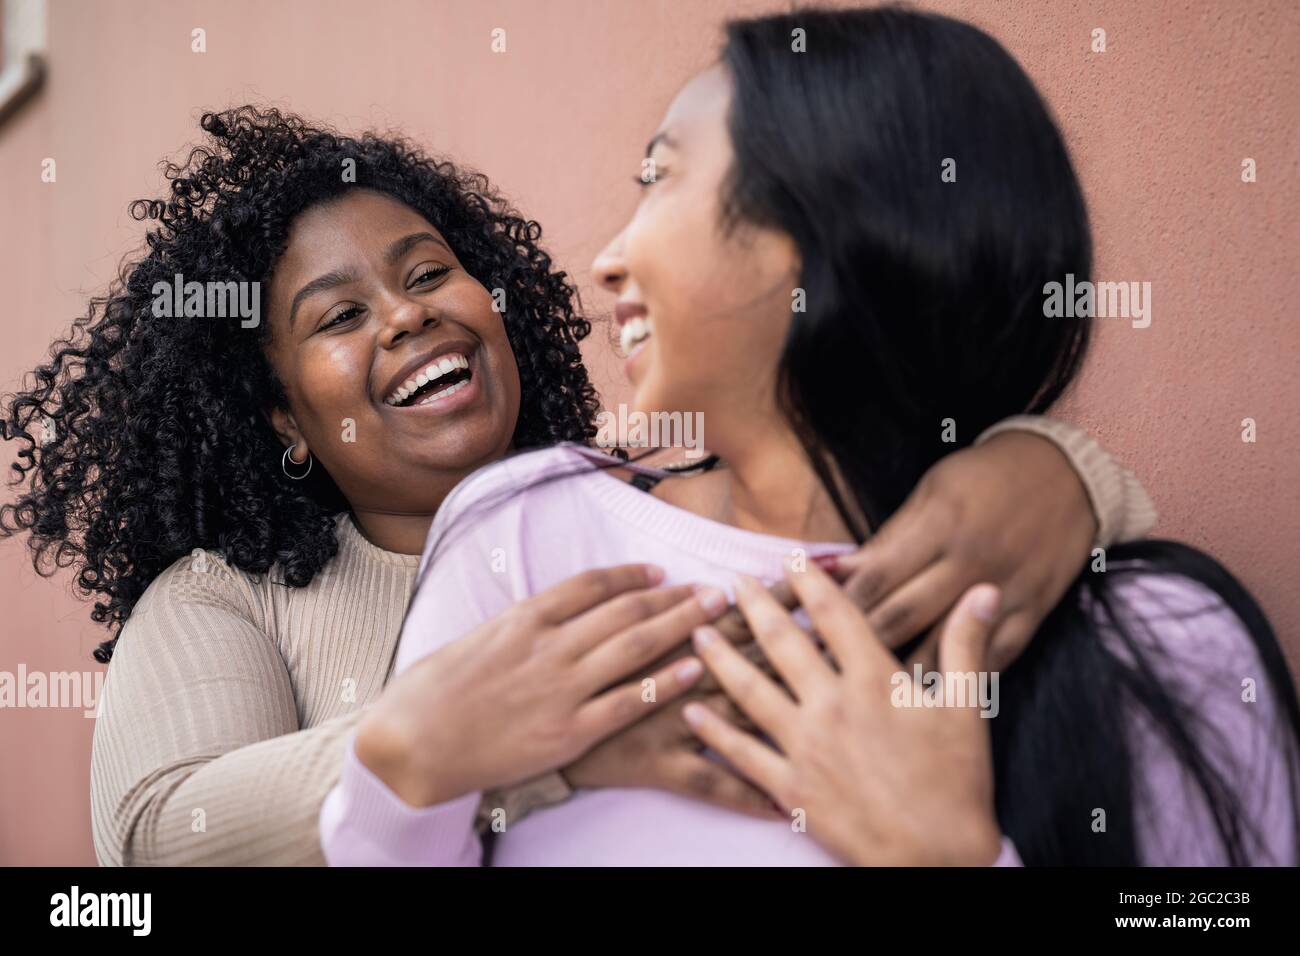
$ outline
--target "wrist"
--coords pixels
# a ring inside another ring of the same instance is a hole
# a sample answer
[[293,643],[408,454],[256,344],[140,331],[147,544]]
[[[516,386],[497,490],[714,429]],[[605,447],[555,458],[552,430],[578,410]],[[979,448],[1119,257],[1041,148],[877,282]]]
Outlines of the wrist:
[[1043,468],[1070,476],[1063,484],[1052,478],[1053,486],[1064,490],[1067,486],[1084,507],[1093,541],[1097,540],[1102,530],[1102,516],[1096,499],[1085,474],[1065,447],[1055,438],[1043,432],[1017,429],[1009,429],[989,436],[982,444],[1002,449],[1021,460],[1040,461],[1044,463]]
[[357,759],[407,805],[420,808],[442,803],[468,792],[468,788],[457,788],[453,781],[454,767],[450,760],[436,758],[431,753],[430,742],[421,740],[406,723],[381,713],[373,713],[359,725],[353,746]]
[[[999,445],[1018,455],[1042,455],[1044,461],[1050,460],[1065,467],[1073,479],[1070,486],[1080,492],[1089,512],[1094,541],[1105,545],[1108,526],[1115,520],[1111,514],[1116,503],[1114,494],[1109,493],[1109,485],[1118,469],[1107,453],[1082,429],[1058,420],[1042,416],[1014,416],[987,429],[977,440],[976,445]],[[1019,449],[1015,448],[1012,442],[1019,442]]]

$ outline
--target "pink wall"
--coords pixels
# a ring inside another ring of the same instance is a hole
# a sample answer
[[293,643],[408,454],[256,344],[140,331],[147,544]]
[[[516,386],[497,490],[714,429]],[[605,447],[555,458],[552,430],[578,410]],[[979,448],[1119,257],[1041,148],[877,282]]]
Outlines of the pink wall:
[[[0,130],[0,283],[8,292],[0,389],[10,389],[109,278],[141,233],[124,211],[129,200],[158,192],[157,161],[193,138],[198,111],[253,99],[273,102],[348,128],[397,126],[422,143],[483,168],[545,228],[551,249],[589,292],[589,259],[634,204],[640,149],[678,84],[712,57],[723,15],[781,8],[785,3],[666,0],[600,4],[561,0],[476,3],[228,0],[220,4],[150,0],[77,3],[54,1],[50,15],[51,79],[39,99]],[[1090,368],[1068,408],[1136,468],[1163,508],[1159,532],[1212,549],[1261,597],[1294,662],[1300,661],[1300,608],[1294,581],[1300,527],[1297,332],[1287,309],[1300,300],[1296,265],[1300,27],[1293,0],[1125,3],[947,2],[928,5],[976,21],[1004,42],[1046,92],[1065,127],[1089,195],[1099,250],[1098,278],[1152,281],[1154,319],[1145,330],[1116,319],[1104,325]],[[88,760],[93,722],[74,710],[0,710],[0,863],[89,863]],[[101,632],[69,593],[67,577],[36,578],[18,542],[0,543],[0,671],[86,669]],[[587,351],[608,400],[625,394],[604,336]],[[1240,441],[1240,422],[1250,416],[1259,424],[1256,445]],[[1092,28],[1105,28],[1108,53],[1089,53]],[[489,52],[493,27],[507,29],[507,53]],[[1258,183],[1240,182],[1242,158],[1257,160]],[[207,53],[190,52],[190,30],[207,31]],[[39,181],[44,157],[57,160],[57,183]]]

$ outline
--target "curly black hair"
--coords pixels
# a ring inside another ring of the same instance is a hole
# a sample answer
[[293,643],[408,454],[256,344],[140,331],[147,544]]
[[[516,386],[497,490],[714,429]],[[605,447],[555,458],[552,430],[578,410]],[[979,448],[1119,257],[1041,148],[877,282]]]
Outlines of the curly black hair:
[[337,552],[335,517],[348,505],[322,468],[305,481],[288,481],[280,468],[281,446],[263,410],[288,403],[265,354],[268,322],[253,334],[232,322],[175,321],[152,315],[153,287],[179,273],[199,281],[267,282],[286,244],[292,220],[307,208],[361,186],[388,194],[420,213],[444,234],[468,272],[489,289],[504,288],[511,306],[503,318],[520,372],[522,403],[513,442],[518,449],[593,439],[598,402],[578,350],[591,325],[575,311],[576,290],[539,244],[541,226],[520,216],[481,174],[429,156],[400,136],[367,133],[355,138],[277,110],[246,106],[201,116],[206,139],[180,163],[163,163],[170,196],[131,203],[132,218],[157,222],[146,234],[146,248],[122,264],[116,281],[51,349],[49,360],[0,405],[2,437],[22,440],[11,485],[29,484],[15,502],[0,506],[0,538],[30,531],[29,547],[38,574],[76,566],[75,586],[82,596],[103,595],[90,615],[114,633],[93,655],[107,664],[122,626],[152,579],[176,560],[197,548],[217,550],[231,565],[258,575],[278,564],[285,586],[304,587]]

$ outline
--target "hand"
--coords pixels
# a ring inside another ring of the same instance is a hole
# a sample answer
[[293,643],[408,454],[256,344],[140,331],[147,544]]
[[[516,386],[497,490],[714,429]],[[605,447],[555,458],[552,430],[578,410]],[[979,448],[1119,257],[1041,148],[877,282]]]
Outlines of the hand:
[[474,791],[509,785],[573,761],[600,740],[677,697],[701,676],[702,666],[696,658],[678,659],[651,674],[652,686],[640,680],[618,684],[683,640],[692,628],[715,617],[726,598],[717,588],[696,592],[689,586],[655,589],[663,571],[643,565],[630,565],[583,573],[518,604],[408,668],[388,685],[357,731],[356,756],[408,804],[422,808]]
[[[929,636],[912,658],[933,669],[937,624],[962,593],[978,582],[989,582],[1000,588],[1004,615],[992,638],[989,667],[1004,670],[1024,651],[1035,631],[1084,567],[1098,527],[1084,485],[1064,455],[1049,440],[1025,432],[1005,432],[980,445],[951,454],[932,466],[900,509],[857,552],[834,560],[832,572],[857,607],[867,612],[872,629],[888,648],[896,648],[928,630]],[[742,617],[733,610],[716,622],[720,631],[733,642],[748,640]],[[795,593],[782,581],[772,591],[787,609],[796,606]]]
[[[990,734],[977,706],[900,706],[912,699],[912,679],[873,633],[866,617],[824,572],[812,566],[787,578],[840,668],[836,672],[819,653],[814,641],[760,585],[745,578],[737,588],[739,604],[756,639],[794,697],[751,665],[711,627],[696,631],[696,651],[739,708],[776,743],[780,750],[737,728],[710,709],[691,703],[682,712],[701,740],[771,796],[786,813],[804,811],[809,832],[831,852],[851,863],[877,865],[988,865],[996,860],[1002,842],[994,811]],[[939,636],[940,672],[977,673],[983,671],[999,593],[983,584],[968,592]]]
[[771,818],[776,813],[769,798],[722,763],[703,757],[704,746],[682,717],[682,708],[691,701],[707,707],[741,728],[753,726],[723,693],[703,694],[694,689],[680,699],[596,744],[590,751],[562,770],[571,787],[643,787],[665,790],[747,814]]

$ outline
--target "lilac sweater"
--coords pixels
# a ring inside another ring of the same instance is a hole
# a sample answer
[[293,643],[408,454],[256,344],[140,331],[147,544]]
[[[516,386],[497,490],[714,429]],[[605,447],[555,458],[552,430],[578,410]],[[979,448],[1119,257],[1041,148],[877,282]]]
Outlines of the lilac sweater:
[[[395,674],[515,603],[586,569],[632,562],[652,562],[666,569],[666,584],[700,583],[729,589],[738,571],[772,582],[796,548],[810,556],[846,552],[848,547],[796,541],[739,530],[674,507],[606,473],[590,471],[586,450],[568,446],[524,454],[481,470],[457,487],[436,518],[421,563],[422,579],[408,611],[395,661]],[[1289,784],[1272,733],[1283,717],[1253,645],[1238,619],[1213,593],[1186,578],[1132,574],[1120,592],[1125,605],[1162,646],[1170,684],[1191,689],[1192,702],[1220,733],[1204,743],[1208,754],[1246,801],[1265,843],[1252,855],[1256,863],[1296,864]],[[565,803],[536,810],[497,835],[493,865],[833,865],[836,861],[809,836],[780,821],[762,821],[662,791],[642,789],[579,791]],[[340,780],[322,805],[320,825],[323,853],[331,865],[479,865],[482,851],[473,825],[481,794],[475,791],[434,807],[414,808],[404,803],[358,760],[350,746]],[[1151,727],[1135,716],[1129,725],[1140,792],[1134,800],[1140,857],[1148,865],[1193,865],[1223,862],[1205,805],[1191,790],[1172,753]],[[1018,865],[1015,848],[1005,839],[998,865]],[[1257,701],[1244,703],[1241,683],[1249,677],[1257,684]],[[434,564],[429,566],[431,548],[450,527]],[[535,485],[544,475],[585,472]],[[507,489],[526,489],[500,502]]]

